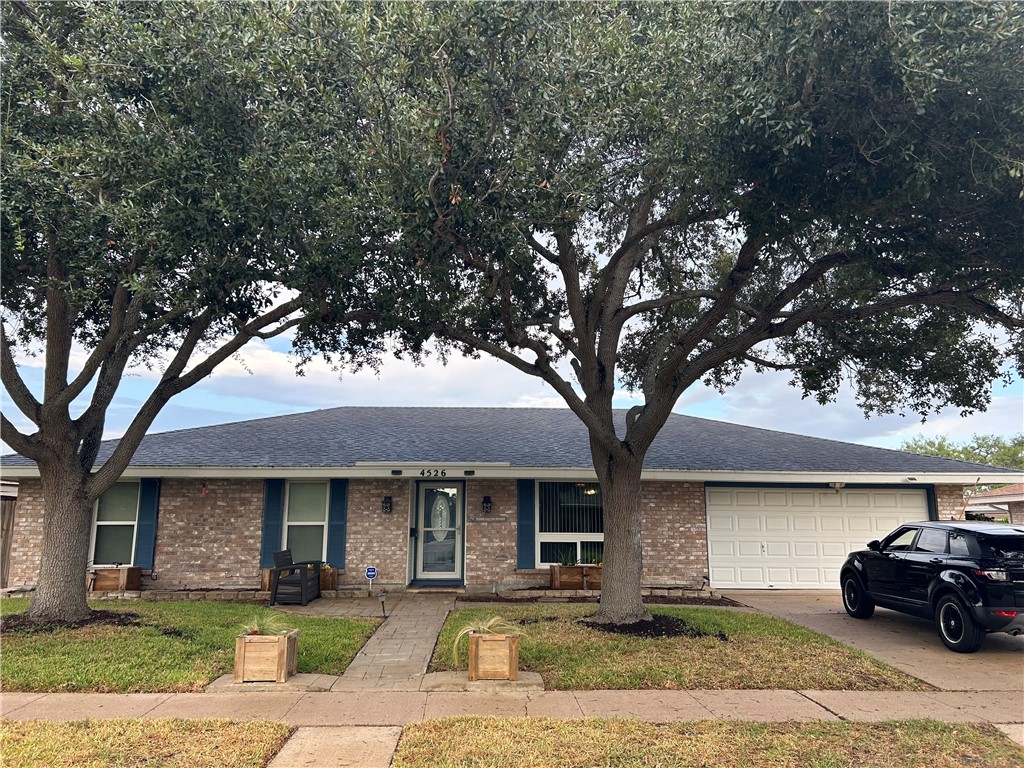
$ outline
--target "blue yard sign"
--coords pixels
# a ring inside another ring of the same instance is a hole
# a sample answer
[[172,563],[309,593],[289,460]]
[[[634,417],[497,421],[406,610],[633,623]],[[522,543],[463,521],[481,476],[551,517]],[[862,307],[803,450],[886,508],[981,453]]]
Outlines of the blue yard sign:
[[365,578],[372,581],[377,577],[378,573],[376,567],[370,566],[365,568]]

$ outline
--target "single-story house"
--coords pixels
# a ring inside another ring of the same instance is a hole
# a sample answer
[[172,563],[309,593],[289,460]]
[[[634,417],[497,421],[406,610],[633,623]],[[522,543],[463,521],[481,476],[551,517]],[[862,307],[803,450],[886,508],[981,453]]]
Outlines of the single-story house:
[[[342,407],[305,413],[147,435],[124,476],[97,502],[90,546],[93,565],[134,564],[155,580],[143,583],[153,589],[257,589],[274,551],[290,547],[296,560],[319,559],[338,569],[340,586],[366,586],[365,568],[376,567],[376,586],[445,585],[483,591],[545,585],[551,563],[601,561],[604,542],[601,495],[592,466],[586,429],[568,409]],[[1018,471],[743,426],[673,414],[648,453],[643,476],[643,580],[648,587],[811,588],[837,587],[838,569],[846,554],[909,520],[963,518],[965,485],[1007,483],[1024,480]],[[40,558],[43,505],[36,466],[18,455],[4,457],[4,475],[20,483],[10,568],[11,585],[34,584]],[[117,441],[107,441],[100,454],[101,462]]]
[[978,493],[970,495],[966,508],[967,513],[975,513],[989,517],[998,517],[1005,518],[1015,523],[1024,523],[1024,482],[1002,486]]

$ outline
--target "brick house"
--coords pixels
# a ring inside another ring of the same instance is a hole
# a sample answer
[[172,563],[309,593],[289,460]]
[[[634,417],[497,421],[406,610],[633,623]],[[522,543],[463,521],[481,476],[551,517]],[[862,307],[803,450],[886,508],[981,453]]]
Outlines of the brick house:
[[[364,567],[378,568],[377,586],[442,585],[485,591],[547,584],[548,565],[569,560],[601,561],[604,540],[600,490],[595,481],[585,428],[567,409],[436,408],[341,408],[148,435],[121,480],[98,501],[89,548],[94,565],[133,564],[143,569],[145,589],[257,589],[274,551],[288,547],[297,559],[321,559],[338,570],[339,588],[365,586]],[[848,552],[910,520],[963,517],[963,487],[977,483],[1012,483],[1024,479],[1015,471],[673,414],[647,455],[642,492],[644,581],[650,587],[813,588],[837,586],[838,567]],[[20,483],[10,556],[10,586],[34,584],[40,558],[43,504],[35,465],[19,456],[4,457],[4,476]],[[100,455],[101,462],[116,441],[108,441]]]

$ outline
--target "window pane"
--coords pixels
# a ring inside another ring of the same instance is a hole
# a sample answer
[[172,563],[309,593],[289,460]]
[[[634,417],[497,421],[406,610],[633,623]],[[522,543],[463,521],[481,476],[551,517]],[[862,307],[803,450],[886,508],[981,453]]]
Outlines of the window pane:
[[132,551],[135,529],[135,525],[101,525],[96,527],[95,552],[94,550],[93,564],[100,565],[131,564]]
[[110,521],[135,521],[137,516],[140,484],[136,483],[116,483],[100,497],[98,505],[97,520],[105,522]]
[[577,546],[575,542],[541,542],[540,547],[540,561],[543,563],[565,565],[572,565],[576,564],[577,554]]
[[936,553],[945,553],[946,549],[946,542],[947,534],[945,530],[927,529],[922,529],[916,545],[916,550],[925,552]]
[[601,495],[599,485],[595,483],[539,483],[539,532],[544,533],[603,533],[603,515]]
[[580,562],[583,564],[595,564],[603,562],[603,542],[599,541],[582,541],[580,544]]
[[327,483],[290,483],[288,497],[288,521],[293,522],[324,522],[326,517],[327,495]]
[[286,548],[291,550],[293,561],[323,561],[323,537],[324,527],[320,525],[290,525],[288,529]]

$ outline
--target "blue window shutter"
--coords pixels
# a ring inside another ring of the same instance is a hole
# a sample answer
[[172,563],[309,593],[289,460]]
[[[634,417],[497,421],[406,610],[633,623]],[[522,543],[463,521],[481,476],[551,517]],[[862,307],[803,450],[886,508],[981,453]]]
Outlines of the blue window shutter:
[[330,484],[327,539],[327,563],[335,568],[345,568],[347,525],[347,491],[348,481],[344,479],[331,479]]
[[517,569],[532,569],[536,567],[535,546],[535,482],[531,480],[517,480]]
[[285,483],[284,479],[266,479],[265,483],[261,557],[261,568],[273,568],[273,553],[280,550],[282,545]]
[[136,534],[135,560],[134,565],[143,569],[150,570],[154,568],[154,562],[159,502],[160,479],[154,478],[145,478],[140,481],[140,489],[138,518]]

